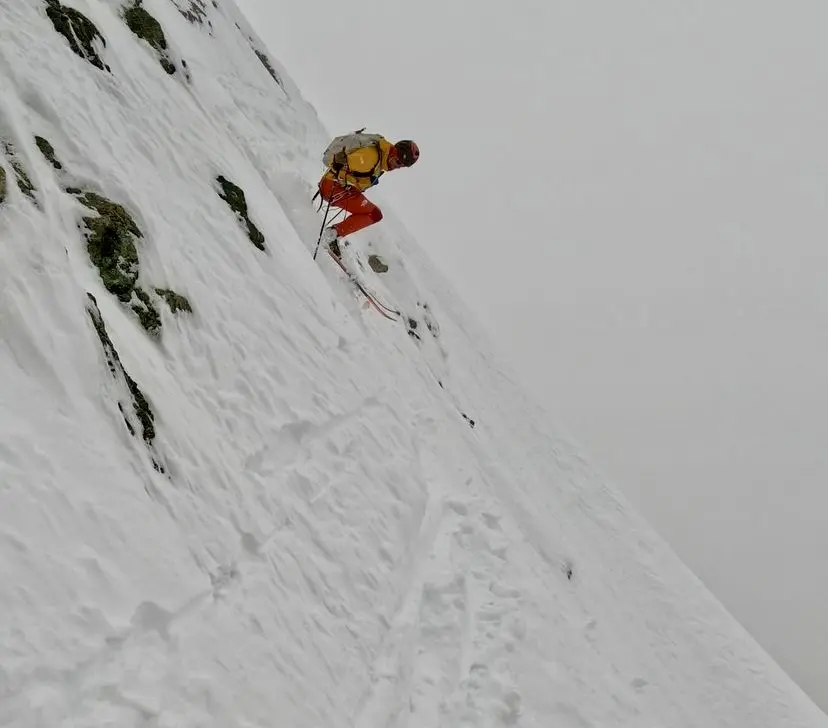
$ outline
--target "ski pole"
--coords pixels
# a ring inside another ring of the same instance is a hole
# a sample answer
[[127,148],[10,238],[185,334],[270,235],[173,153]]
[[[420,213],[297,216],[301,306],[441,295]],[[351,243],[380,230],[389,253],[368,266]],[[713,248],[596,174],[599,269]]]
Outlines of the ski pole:
[[313,260],[315,260],[321,243],[321,238],[326,226],[328,216],[331,204],[331,199],[329,196],[325,213],[318,237],[316,248],[313,255]]

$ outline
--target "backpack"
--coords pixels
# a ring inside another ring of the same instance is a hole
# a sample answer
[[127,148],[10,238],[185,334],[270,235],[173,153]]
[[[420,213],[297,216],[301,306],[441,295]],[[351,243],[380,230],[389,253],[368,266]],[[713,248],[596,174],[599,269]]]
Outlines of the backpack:
[[370,133],[364,133],[364,129],[362,129],[351,133],[339,136],[333,139],[323,154],[322,159],[324,165],[328,168],[334,168],[334,156],[343,151],[346,155],[358,149],[365,147],[376,146],[379,153],[379,142],[383,139],[382,135]]

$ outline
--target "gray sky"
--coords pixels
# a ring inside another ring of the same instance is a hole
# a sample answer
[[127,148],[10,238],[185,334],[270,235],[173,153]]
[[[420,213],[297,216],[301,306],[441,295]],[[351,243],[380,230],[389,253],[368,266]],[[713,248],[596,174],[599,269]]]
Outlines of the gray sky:
[[828,103],[828,5],[822,0],[600,1],[364,0],[356,5],[238,0],[275,56],[285,65],[334,135],[365,125],[390,137],[418,139],[423,157],[415,169],[387,176],[374,198],[388,201],[492,332],[495,341],[557,420],[569,429],[722,601],[823,708],[828,708],[828,581],[825,576],[828,436]]

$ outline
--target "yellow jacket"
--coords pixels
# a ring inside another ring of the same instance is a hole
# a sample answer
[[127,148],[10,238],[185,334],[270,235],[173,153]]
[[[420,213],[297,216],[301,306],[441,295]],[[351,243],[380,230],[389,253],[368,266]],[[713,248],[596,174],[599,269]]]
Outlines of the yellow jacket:
[[324,178],[332,179],[344,185],[355,187],[362,191],[376,184],[380,176],[388,170],[388,156],[393,144],[383,137],[378,137],[375,143],[340,152],[335,156],[333,162],[325,172]]

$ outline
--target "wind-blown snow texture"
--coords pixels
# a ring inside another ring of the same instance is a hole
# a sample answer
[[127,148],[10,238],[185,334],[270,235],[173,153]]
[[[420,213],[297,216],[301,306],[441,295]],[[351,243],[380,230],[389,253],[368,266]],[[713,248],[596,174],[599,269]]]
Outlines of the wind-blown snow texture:
[[[328,134],[292,83],[227,0],[143,0],[165,36],[136,37],[113,0],[71,0],[99,32],[85,61],[55,29],[53,19],[76,20],[69,36],[79,42],[86,26],[56,1],[5,0],[0,7],[0,212],[0,615],[0,726],[230,726],[251,727],[624,726],[826,726],[828,721],[578,454],[494,363],[470,317],[415,244],[391,217],[348,249],[352,265],[377,253],[390,267],[382,276],[363,266],[366,281],[405,313],[402,323],[390,323],[364,304],[330,260],[310,257],[320,222],[309,201]],[[89,259],[93,249],[124,257],[109,273],[129,280],[117,298]],[[244,191],[251,226],[225,204],[219,175]],[[186,297],[194,311],[173,313],[155,289],[168,289]],[[105,230],[95,247],[86,240],[97,223]]]

